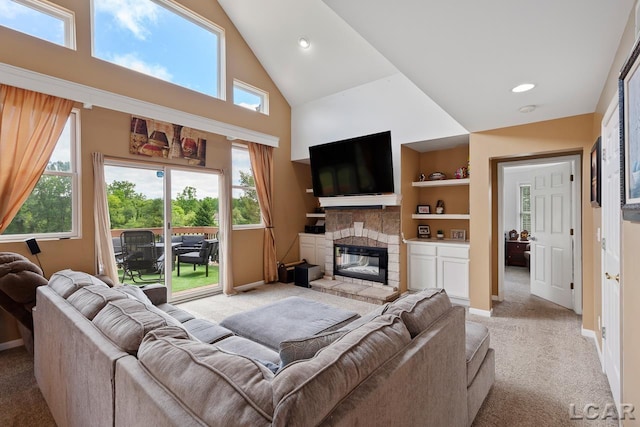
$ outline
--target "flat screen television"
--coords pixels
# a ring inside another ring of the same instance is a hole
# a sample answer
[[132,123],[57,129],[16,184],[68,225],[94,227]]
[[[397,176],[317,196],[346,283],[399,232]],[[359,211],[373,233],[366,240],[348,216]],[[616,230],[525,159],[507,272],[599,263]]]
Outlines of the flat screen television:
[[390,193],[394,193],[394,184],[390,130],[379,133],[358,137],[310,147],[310,161],[314,196],[323,197]]

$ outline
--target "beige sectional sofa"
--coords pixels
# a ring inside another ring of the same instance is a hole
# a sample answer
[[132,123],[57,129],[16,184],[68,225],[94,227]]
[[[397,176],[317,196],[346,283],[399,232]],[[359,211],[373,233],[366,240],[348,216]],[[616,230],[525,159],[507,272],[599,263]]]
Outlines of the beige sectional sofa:
[[[289,347],[282,345],[278,351],[166,304],[166,291],[160,286],[150,286],[142,296],[137,288],[123,287],[110,288],[95,277],[83,273],[67,270],[54,274],[48,285],[38,288],[34,321],[36,378],[58,426],[301,426],[326,425],[469,426],[493,383],[494,360],[486,329],[479,325],[465,326],[464,308],[452,306],[445,292],[431,290],[403,298],[368,315],[312,337],[293,340],[294,355],[289,354],[283,367],[281,354]],[[465,329],[475,329],[468,338]]]

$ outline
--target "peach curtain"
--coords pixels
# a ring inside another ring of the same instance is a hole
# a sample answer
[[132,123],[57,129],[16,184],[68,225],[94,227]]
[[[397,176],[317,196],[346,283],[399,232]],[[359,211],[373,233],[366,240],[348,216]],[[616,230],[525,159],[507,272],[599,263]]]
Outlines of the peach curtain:
[[6,229],[34,188],[46,167],[73,107],[73,101],[5,85],[0,85],[0,234]]
[[248,143],[251,163],[256,186],[257,194],[261,210],[261,214],[265,227],[263,249],[263,265],[264,281],[267,283],[278,281],[277,268],[277,262],[274,230],[272,213],[273,209],[273,147],[254,143]]
[[119,283],[119,279],[112,240],[110,230],[110,220],[106,187],[106,183],[104,173],[104,154],[95,151],[92,155],[94,182],[94,229],[97,266],[98,274],[103,274],[109,277],[115,283]]

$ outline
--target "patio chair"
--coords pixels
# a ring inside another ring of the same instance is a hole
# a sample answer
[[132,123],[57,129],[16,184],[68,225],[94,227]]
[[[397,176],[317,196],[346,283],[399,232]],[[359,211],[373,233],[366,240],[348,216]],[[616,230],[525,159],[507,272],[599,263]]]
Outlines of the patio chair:
[[[163,256],[158,258],[154,232],[142,230],[131,231],[122,231],[120,238],[121,242],[122,254],[123,282],[128,275],[133,282],[155,282],[163,279],[164,267]],[[141,277],[144,273],[145,275],[154,274],[158,274],[158,277],[146,278]]]
[[206,277],[208,277],[209,260],[211,256],[214,245],[215,242],[207,241],[203,241],[199,251],[190,252],[183,254],[179,254],[177,257],[177,276],[180,276],[180,264],[182,263],[193,264],[193,269],[195,272],[197,265],[204,265],[206,268]]

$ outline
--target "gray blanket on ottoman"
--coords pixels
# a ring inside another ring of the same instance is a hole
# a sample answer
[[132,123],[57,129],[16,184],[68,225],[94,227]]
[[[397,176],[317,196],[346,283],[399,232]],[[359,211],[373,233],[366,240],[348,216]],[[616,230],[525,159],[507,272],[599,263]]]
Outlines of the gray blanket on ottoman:
[[287,340],[303,338],[338,329],[359,317],[357,313],[299,297],[289,297],[280,301],[230,316],[223,320],[220,325],[239,335],[278,351],[280,343]]

